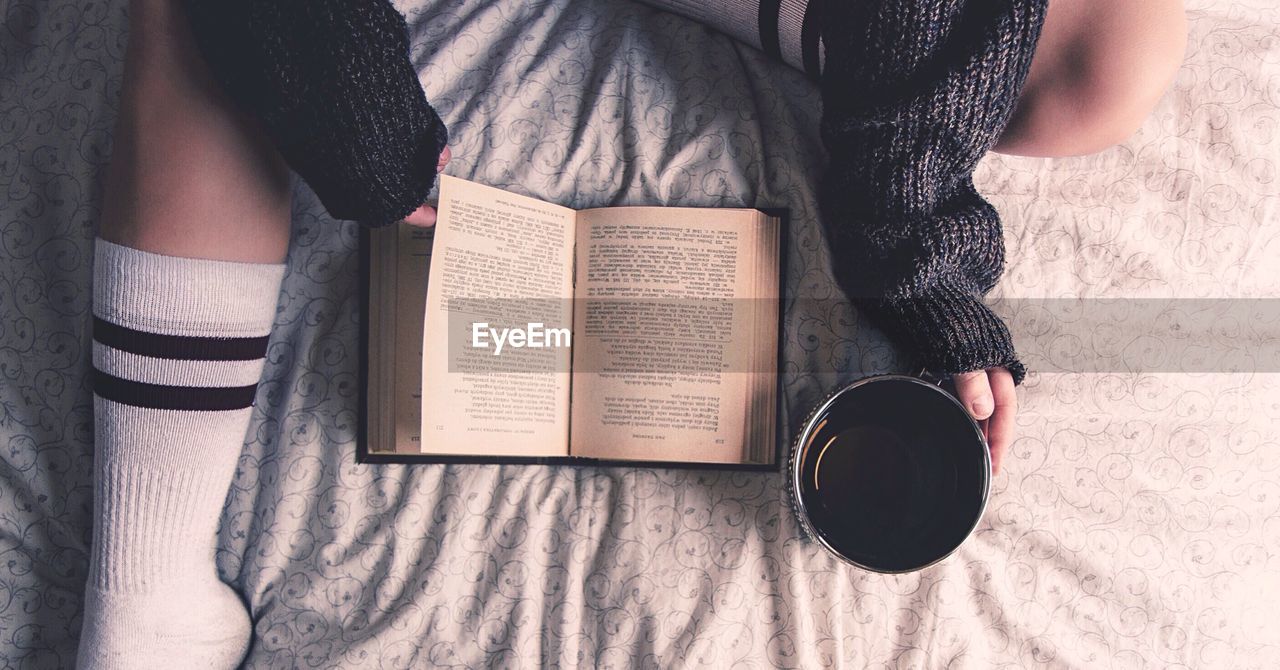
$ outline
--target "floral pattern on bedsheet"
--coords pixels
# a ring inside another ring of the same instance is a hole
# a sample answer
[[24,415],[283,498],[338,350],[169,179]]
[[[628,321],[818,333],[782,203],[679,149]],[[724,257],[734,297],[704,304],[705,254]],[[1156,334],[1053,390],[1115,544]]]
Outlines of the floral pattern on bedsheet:
[[[355,464],[358,307],[354,227],[330,222],[300,184],[291,254],[258,406],[220,531],[219,570],[250,602],[255,628],[249,668],[601,667],[1264,668],[1280,664],[1280,636],[1268,617],[1280,607],[1280,382],[1275,374],[1067,373],[1035,369],[1021,391],[1018,436],[976,535],[952,557],[923,573],[885,577],[849,569],[800,539],[777,474],[494,466],[372,466]],[[767,205],[792,209],[786,349],[789,421],[841,381],[901,365],[893,347],[834,299],[812,191],[821,163],[816,90],[798,74],[687,21],[621,0],[480,3],[405,2],[424,86],[455,138],[452,173],[578,207],[608,204]],[[0,668],[68,668],[74,658],[90,538],[93,417],[87,371],[91,249],[125,42],[123,3],[11,0],[0,7],[0,662]],[[996,293],[1005,300],[1059,296],[1270,297],[1280,288],[1272,263],[1280,249],[1280,12],[1269,0],[1195,1],[1187,62],[1151,120],[1125,144],[1094,157],[1048,161],[989,156],[978,173],[979,186],[1004,214],[1010,265]],[[1013,328],[1028,346],[1051,349],[1031,320]]]

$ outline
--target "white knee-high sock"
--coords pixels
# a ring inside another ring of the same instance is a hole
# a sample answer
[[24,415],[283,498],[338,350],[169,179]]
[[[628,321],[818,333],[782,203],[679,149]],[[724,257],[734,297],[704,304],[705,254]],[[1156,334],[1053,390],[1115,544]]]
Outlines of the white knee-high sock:
[[690,18],[749,45],[759,48],[795,68],[806,72],[815,79],[819,77],[825,57],[821,34],[821,22],[816,13],[810,11],[810,0],[639,0],[657,8]]
[[235,668],[249,647],[250,624],[245,603],[216,575],[216,530],[246,434],[285,266],[178,258],[141,251],[98,239],[95,243],[93,348],[95,405],[94,518],[92,550],[77,668],[110,669]]

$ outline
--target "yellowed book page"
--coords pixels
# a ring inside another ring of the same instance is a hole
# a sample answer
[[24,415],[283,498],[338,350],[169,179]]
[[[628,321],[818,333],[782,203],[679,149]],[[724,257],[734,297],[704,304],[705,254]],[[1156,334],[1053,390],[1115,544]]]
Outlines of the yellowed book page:
[[753,413],[753,429],[754,443],[751,448],[754,462],[771,463],[776,462],[778,437],[776,433],[777,428],[778,358],[779,328],[781,316],[779,308],[781,271],[780,246],[781,225],[779,219],[760,213],[759,217],[762,233],[758,249],[759,259],[754,304],[760,308],[756,310],[757,342],[753,395],[756,409]]
[[[526,317],[526,332],[535,324],[571,326],[572,265],[575,214],[573,210],[442,174],[437,222],[428,285],[423,335],[422,446],[423,453],[504,456],[562,456],[567,454],[570,347],[498,347],[486,325],[511,329],[511,318]],[[477,329],[487,337],[475,337]]]
[[394,369],[395,447],[396,452],[417,452],[421,450],[421,412],[422,328],[425,304],[424,300],[431,259],[433,229],[399,224],[398,233],[395,323],[395,350],[401,358]]
[[395,316],[397,292],[397,231],[392,228],[376,228],[368,230],[369,262],[367,305],[366,400],[366,445],[370,452],[392,453],[397,449],[395,434],[396,360],[400,354],[395,350],[397,328]]
[[572,455],[611,459],[738,463],[747,461],[748,408],[751,402],[753,317],[749,308],[755,283],[758,215],[755,210],[628,207],[579,212],[575,315],[571,450]]

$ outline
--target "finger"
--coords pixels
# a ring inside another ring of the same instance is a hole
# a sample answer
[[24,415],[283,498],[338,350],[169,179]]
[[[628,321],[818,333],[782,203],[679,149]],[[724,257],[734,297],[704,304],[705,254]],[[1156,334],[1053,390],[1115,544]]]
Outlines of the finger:
[[451,159],[451,149],[446,145],[440,155],[437,166],[437,173],[443,171]]
[[1003,367],[989,369],[989,374],[995,408],[990,419],[990,431],[989,444],[991,448],[993,465],[993,474],[999,474],[1000,464],[1014,437],[1014,419],[1017,409],[1016,390],[1011,373]]
[[988,418],[994,408],[991,389],[986,370],[978,370],[954,375],[954,379],[957,397],[970,412],[977,421]]
[[435,208],[429,205],[424,204],[407,216],[404,220],[408,224],[420,227],[430,227],[434,225],[436,221],[437,215]]

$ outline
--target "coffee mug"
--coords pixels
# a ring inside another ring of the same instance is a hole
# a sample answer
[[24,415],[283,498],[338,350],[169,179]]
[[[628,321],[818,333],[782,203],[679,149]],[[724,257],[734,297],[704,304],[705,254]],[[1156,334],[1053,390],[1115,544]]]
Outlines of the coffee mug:
[[863,569],[881,573],[903,573],[923,569],[949,556],[971,533],[983,515],[990,490],[991,466],[989,447],[977,422],[953,394],[942,388],[943,380],[922,371],[919,376],[888,374],[859,379],[828,396],[804,422],[789,460],[789,482],[794,509],[804,532],[842,560]]

